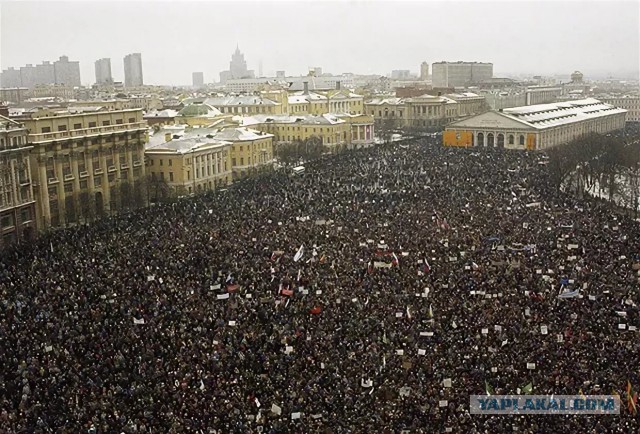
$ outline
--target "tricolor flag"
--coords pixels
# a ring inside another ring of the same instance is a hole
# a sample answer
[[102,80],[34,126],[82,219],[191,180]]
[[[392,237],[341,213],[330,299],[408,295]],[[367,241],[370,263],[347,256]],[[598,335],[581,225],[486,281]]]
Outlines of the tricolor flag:
[[304,253],[304,245],[301,245],[294,257],[294,261],[297,262],[303,257]]

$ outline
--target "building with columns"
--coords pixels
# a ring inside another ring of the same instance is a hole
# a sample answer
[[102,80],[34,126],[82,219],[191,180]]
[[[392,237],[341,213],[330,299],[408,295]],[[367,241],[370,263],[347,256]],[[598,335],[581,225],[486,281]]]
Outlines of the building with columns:
[[591,98],[573,101],[518,107],[488,112],[452,123],[446,129],[443,135],[444,146],[479,147],[498,147],[527,150],[537,150],[565,144],[583,135],[591,133],[604,133],[624,128],[627,111]]
[[28,142],[31,147],[31,168],[36,188],[38,229],[42,230],[71,223],[89,220],[120,209],[143,204],[141,181],[145,178],[144,156],[144,145],[147,140],[147,124],[143,120],[142,110],[136,109],[109,111],[92,111],[76,113],[66,110],[43,109],[26,112],[17,120],[24,124],[28,131]]
[[0,249],[20,240],[28,240],[34,237],[37,229],[36,224],[36,211],[29,157],[31,149],[27,142],[28,130],[20,123],[0,115]]
[[[214,189],[229,184],[232,180],[232,167],[231,154],[233,143],[213,138],[218,130],[203,128],[199,128],[187,131],[188,127],[175,125],[163,128],[153,134],[148,145],[145,150],[145,155],[147,162],[147,171],[150,177],[151,196],[156,199],[166,194],[178,196],[192,194]],[[167,187],[169,191],[162,192],[163,185]]]

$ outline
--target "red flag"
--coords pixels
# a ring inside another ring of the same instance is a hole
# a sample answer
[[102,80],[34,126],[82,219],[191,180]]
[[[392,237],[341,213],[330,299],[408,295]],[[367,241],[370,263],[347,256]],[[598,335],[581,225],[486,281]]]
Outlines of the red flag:
[[231,285],[227,285],[226,290],[227,288],[227,292],[231,293],[236,291],[239,289],[240,285],[236,284],[229,284]]
[[310,310],[310,314],[317,315],[321,313],[322,309],[320,306],[315,306]]

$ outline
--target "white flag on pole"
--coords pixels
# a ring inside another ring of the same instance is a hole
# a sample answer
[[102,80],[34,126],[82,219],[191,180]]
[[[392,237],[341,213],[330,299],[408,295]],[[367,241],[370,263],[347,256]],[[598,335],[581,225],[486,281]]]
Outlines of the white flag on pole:
[[301,245],[294,257],[294,261],[297,262],[303,257],[304,253],[304,245]]

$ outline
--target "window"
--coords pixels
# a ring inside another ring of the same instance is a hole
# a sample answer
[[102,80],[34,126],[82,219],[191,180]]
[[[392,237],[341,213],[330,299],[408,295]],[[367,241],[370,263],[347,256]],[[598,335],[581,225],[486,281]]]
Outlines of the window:
[[66,131],[67,129],[67,125],[59,125],[58,127],[58,131]]
[[514,137],[513,135],[509,135],[508,138],[508,143],[509,145],[513,145],[514,143]]
[[135,123],[135,118],[129,118],[128,121],[128,123]]
[[78,123],[76,124],[74,124],[74,130],[81,129],[82,129],[82,124]]
[[172,183],[174,179],[173,172],[169,172],[169,179]]
[[1,227],[4,228],[9,227],[14,225],[13,219],[13,215],[9,214],[9,215],[2,216],[0,222]]
[[52,187],[48,188],[48,196],[53,199],[57,197],[57,187]]
[[524,135],[520,135],[519,138],[519,144],[520,146],[524,146],[525,144],[525,139]]
[[103,121],[102,125],[105,126],[110,126],[110,121],[108,120],[104,120],[106,121]]
[[98,187],[98,188],[102,186],[102,176],[95,176],[94,179],[94,187]]
[[169,159],[168,161],[168,165],[171,166],[172,166],[172,159]]
[[51,128],[49,127],[42,127],[41,132],[44,133],[49,133],[51,132]]
[[67,193],[73,192],[73,184],[71,183],[65,183],[64,186],[64,191]]
[[108,182],[111,183],[115,181],[115,175],[116,174],[112,173],[108,175]]
[[31,210],[27,208],[21,210],[21,222],[24,223],[30,220],[31,220]]
[[[88,127],[91,128],[95,128],[97,125],[97,123],[95,122],[89,122]],[[94,144],[96,144],[95,142]]]
[[162,180],[166,179],[164,177],[164,172],[160,172],[160,179]]
[[119,124],[123,124],[123,119],[116,119],[116,124],[121,125]]
[[162,159],[158,160],[160,161],[160,166],[163,166],[163,160]]
[[80,189],[87,189],[88,185],[87,181],[85,180],[81,180],[79,186],[80,184]]

